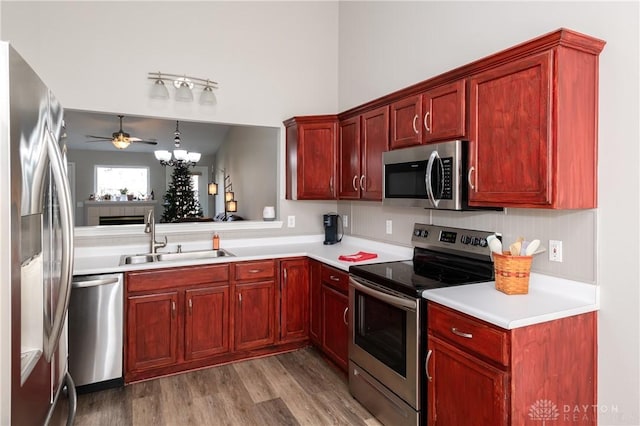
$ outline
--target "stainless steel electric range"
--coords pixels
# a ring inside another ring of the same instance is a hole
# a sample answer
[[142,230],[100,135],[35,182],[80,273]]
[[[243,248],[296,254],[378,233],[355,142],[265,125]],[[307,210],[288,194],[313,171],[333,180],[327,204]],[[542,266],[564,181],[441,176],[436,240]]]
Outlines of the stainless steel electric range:
[[412,239],[414,249],[412,261],[403,261],[351,266],[349,292],[349,388],[352,395],[385,425],[417,425],[426,423],[426,361],[427,335],[426,300],[421,297],[425,290],[489,281],[493,280],[493,265],[486,239],[492,232],[419,224],[415,224]]

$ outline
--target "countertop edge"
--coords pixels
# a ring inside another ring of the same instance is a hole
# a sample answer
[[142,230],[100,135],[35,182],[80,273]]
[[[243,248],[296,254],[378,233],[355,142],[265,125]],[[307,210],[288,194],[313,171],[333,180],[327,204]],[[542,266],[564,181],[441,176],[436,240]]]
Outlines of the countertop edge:
[[599,286],[540,274],[531,274],[530,291],[525,295],[506,295],[495,289],[495,282],[491,282],[424,291],[423,298],[442,305],[508,330],[527,326],[599,310]]
[[[95,248],[83,249],[80,256],[75,257],[73,275],[89,275],[111,273],[119,273],[166,268],[238,262],[273,258],[306,257],[317,260],[344,271],[348,271],[351,265],[403,260],[411,259],[412,248],[356,237],[345,236],[342,242],[334,245],[327,246],[322,244],[321,236],[300,236],[267,239],[249,239],[225,240],[224,248],[231,252],[235,256],[207,259],[178,261],[132,265],[119,265],[120,256],[124,253],[116,248],[109,250],[107,254],[100,254],[100,250]],[[377,252],[377,258],[361,262],[347,262],[338,260],[338,256],[344,254],[351,254],[361,250]],[[126,250],[135,251],[140,249],[135,246],[127,246]],[[78,267],[78,261],[83,265]]]

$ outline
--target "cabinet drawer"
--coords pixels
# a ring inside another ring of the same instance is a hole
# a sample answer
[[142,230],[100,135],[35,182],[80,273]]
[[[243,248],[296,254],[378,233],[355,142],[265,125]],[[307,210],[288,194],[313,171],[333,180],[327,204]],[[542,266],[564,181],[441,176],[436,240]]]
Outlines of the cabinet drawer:
[[509,332],[463,314],[430,302],[428,306],[428,327],[431,333],[489,360],[505,366],[509,366],[509,359],[510,345]]
[[331,286],[344,293],[348,293],[348,285],[349,275],[346,273],[330,267],[323,265],[321,273],[321,279],[323,283]]
[[228,282],[229,278],[229,271],[228,264],[215,265],[183,267],[134,272],[129,272],[125,274],[125,278],[126,288],[128,292],[133,292],[155,290],[180,287],[181,286],[220,282]]
[[245,280],[253,281],[262,279],[275,277],[275,265],[273,260],[266,261],[261,261],[237,263],[234,266],[235,271],[234,275],[236,280],[240,281]]

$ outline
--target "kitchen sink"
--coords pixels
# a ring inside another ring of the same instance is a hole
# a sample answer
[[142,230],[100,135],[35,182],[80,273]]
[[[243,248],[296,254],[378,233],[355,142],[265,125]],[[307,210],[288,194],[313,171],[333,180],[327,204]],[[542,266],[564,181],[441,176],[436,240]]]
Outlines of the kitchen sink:
[[167,262],[174,261],[195,260],[234,256],[234,254],[223,249],[219,249],[217,250],[208,250],[173,253],[153,253],[133,255],[123,255],[121,258],[120,265],[133,264],[142,264],[156,262]]

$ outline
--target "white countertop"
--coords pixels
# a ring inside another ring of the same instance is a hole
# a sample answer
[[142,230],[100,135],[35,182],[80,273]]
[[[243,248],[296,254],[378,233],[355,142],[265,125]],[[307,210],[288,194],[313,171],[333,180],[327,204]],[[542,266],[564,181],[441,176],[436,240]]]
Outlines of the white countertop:
[[[220,246],[236,256],[210,259],[160,262],[132,265],[120,265],[121,256],[148,253],[148,247],[139,245],[80,248],[76,250],[74,260],[74,275],[84,275],[122,272],[140,270],[275,258],[306,256],[345,271],[352,265],[407,260],[412,258],[412,248],[347,236],[339,243],[332,245],[323,245],[323,235],[223,240]],[[533,273],[530,278],[528,295],[507,295],[495,289],[495,282],[457,286],[425,291],[424,298],[506,329],[511,329],[593,311],[599,310],[599,286]],[[355,254],[360,251],[378,254],[377,258],[359,262],[349,262],[338,260],[339,255]],[[183,251],[211,249],[209,241],[183,244]],[[160,252],[176,252],[175,244],[166,249]]]
[[599,286],[533,273],[530,278],[528,294],[522,295],[508,295],[499,291],[495,287],[495,282],[480,283],[425,291],[422,296],[428,300],[439,303],[448,307],[506,329],[512,329],[584,313],[595,311],[599,309]]
[[[220,247],[234,254],[234,256],[209,259],[159,262],[131,265],[120,265],[121,255],[134,255],[148,252],[148,247],[138,245],[86,248],[76,249],[74,260],[74,275],[82,275],[111,273],[192,265],[197,265],[274,258],[307,256],[347,272],[350,265],[395,261],[412,259],[412,248],[347,236],[344,237],[342,242],[332,245],[323,245],[323,235],[308,236],[223,240]],[[355,262],[342,261],[337,258],[341,255],[355,254],[360,251],[377,254],[377,258],[365,261]],[[183,251],[211,249],[210,242],[183,244]],[[173,245],[169,250],[161,249],[160,252],[175,252]]]

